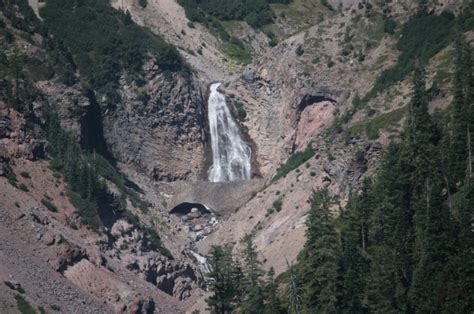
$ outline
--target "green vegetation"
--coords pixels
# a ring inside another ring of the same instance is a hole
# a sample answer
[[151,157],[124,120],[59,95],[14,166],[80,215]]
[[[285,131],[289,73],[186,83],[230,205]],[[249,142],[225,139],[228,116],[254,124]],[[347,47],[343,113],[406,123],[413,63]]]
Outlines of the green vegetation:
[[244,108],[244,104],[242,102],[238,101],[236,101],[235,104],[235,108],[237,112],[237,117],[239,121],[245,121],[247,114]]
[[18,291],[20,294],[24,294],[25,292],[25,290],[20,286],[22,285],[18,285],[14,284],[10,281],[4,281],[5,285],[11,289],[14,290]]
[[[94,153],[88,153],[79,146],[72,135],[62,129],[59,123],[59,119],[56,113],[48,112],[46,116],[46,131],[49,144],[49,153],[52,157],[51,165],[54,170],[61,172],[67,185],[67,195],[72,204],[77,208],[81,218],[81,222],[95,231],[102,226],[104,221],[109,222],[122,217],[144,232],[146,237],[150,241],[152,249],[157,249],[164,255],[172,258],[171,253],[162,245],[160,237],[153,229],[142,226],[139,221],[138,217],[129,212],[126,207],[126,198],[143,211],[147,210],[148,204],[140,199],[139,195],[127,186],[127,179],[122,175],[101,155]],[[119,195],[112,194],[107,187],[103,179],[109,180],[119,189]],[[49,200],[45,198],[41,202],[48,208]]]
[[234,37],[230,37],[232,38],[228,41],[224,42],[221,48],[223,52],[231,58],[238,62],[243,64],[247,64],[251,63],[252,59],[250,53],[246,50],[245,46],[241,41]]
[[384,18],[384,23],[383,28],[384,32],[392,35],[394,34],[396,29],[397,25],[396,21],[392,18],[391,17],[388,17]]
[[[66,193],[72,203],[77,209],[83,224],[94,230],[98,230],[104,225],[108,226],[121,217],[126,219],[144,232],[152,247],[161,251],[165,255],[171,256],[161,243],[158,234],[154,231],[146,229],[126,208],[128,199],[135,207],[147,212],[149,204],[141,199],[137,191],[131,188],[133,184],[102,156],[109,156],[105,142],[101,139],[100,108],[94,101],[93,92],[86,88],[85,94],[93,105],[86,114],[80,143],[76,142],[78,138],[61,128],[58,116],[51,107],[45,107],[40,122],[37,112],[33,112],[33,103],[39,99],[43,101],[45,96],[35,88],[32,81],[40,79],[39,74],[29,70],[28,64],[41,65],[34,59],[14,53],[5,54],[0,48],[0,99],[25,116],[28,128],[42,127],[45,138],[48,142],[46,155],[51,159],[50,165],[56,179],[63,178],[66,184]],[[14,6],[5,7],[5,3],[0,1],[0,11],[22,30],[28,33],[40,33],[43,37],[43,44],[49,55],[44,55],[45,63],[53,68],[54,74],[64,79],[69,76],[71,84],[76,82],[75,71],[79,70],[87,82],[86,86],[100,89],[105,86],[91,84],[94,78],[89,76],[80,63],[84,61],[93,75],[102,75],[98,72],[109,69],[120,72],[122,68],[130,70],[130,66],[141,63],[140,58],[150,53],[156,55],[163,69],[171,71],[179,68],[166,67],[166,55],[160,54],[159,48],[175,49],[166,44],[159,38],[132,23],[129,17],[111,8],[107,1],[49,1],[42,14],[47,17],[45,24],[39,23],[26,0],[16,0]],[[6,175],[10,183],[17,188],[27,188],[19,186],[15,173],[7,166]],[[46,194],[41,202],[51,211],[58,210]],[[111,193],[107,187],[105,179],[116,186],[118,194]],[[10,49],[11,45],[0,40],[0,47]],[[25,171],[22,176],[26,178],[30,175]],[[137,68],[135,74],[139,76],[141,70]],[[78,228],[73,222],[67,222],[73,227]],[[130,41],[129,36],[137,38]],[[109,31],[112,35],[106,36]],[[113,80],[107,83],[114,84]]]
[[140,0],[138,1],[139,5],[143,8],[146,8],[148,4],[148,1],[146,0]]
[[27,192],[29,191],[28,187],[23,183],[20,183],[18,187],[20,190]]
[[50,211],[55,213],[59,211],[57,207],[51,202],[52,201],[46,198],[43,198],[41,201],[42,204]]
[[49,31],[55,36],[56,40],[62,43],[72,55],[71,61],[85,78],[92,89],[113,94],[123,70],[127,70],[132,76],[139,77],[142,71],[142,66],[148,53],[152,54],[156,59],[161,69],[165,71],[179,71],[184,69],[184,65],[176,49],[161,38],[153,34],[149,31],[133,23],[129,14],[113,9],[106,0],[85,0],[78,2],[74,0],[48,0],[46,7],[42,9],[41,14]]
[[20,175],[24,178],[28,178],[29,179],[31,178],[30,174],[26,171],[22,171],[21,173],[20,171]]
[[[421,9],[410,18],[402,27],[397,45],[398,49],[401,53],[395,65],[392,67],[383,71],[377,79],[373,88],[364,98],[365,102],[374,97],[382,91],[396,83],[401,81],[414,70],[416,62],[426,64],[433,56],[453,42],[456,32],[469,30],[473,29],[470,21],[473,20],[474,6],[474,2],[471,1],[462,14],[456,18],[453,13],[449,11],[445,11],[438,15],[430,14],[425,9]],[[388,19],[385,19],[384,30],[390,33],[396,25]],[[460,28],[456,29],[457,24]]]
[[266,212],[267,210],[266,217],[267,217],[272,214],[274,213],[274,209],[272,206],[271,208],[267,208]]
[[[178,3],[184,8],[189,21],[202,23],[205,26],[217,37],[223,42],[221,49],[223,53],[238,62],[244,64],[249,64],[252,59],[244,44],[237,38],[229,35],[222,24],[222,21],[245,21],[251,26],[255,28],[260,28],[273,22],[274,15],[270,7],[269,3],[276,3],[287,4],[291,0],[178,0]],[[278,42],[277,38],[273,32],[265,32],[269,38],[269,46],[275,46]]]
[[273,20],[273,13],[268,3],[289,3],[291,0],[197,0],[178,0],[179,4],[184,7],[187,16],[191,21],[203,23],[205,24],[206,16],[211,15],[221,20],[238,20],[245,21],[253,27],[258,28],[271,23]]
[[349,134],[360,134],[365,131],[369,139],[373,140],[374,139],[378,138],[380,130],[385,129],[389,127],[396,126],[399,121],[405,116],[407,108],[403,107],[380,115],[372,119],[365,121],[354,123],[349,130],[348,129]]
[[173,257],[170,251],[165,247],[164,246],[159,235],[158,234],[154,229],[150,228],[144,228],[143,230],[147,239],[149,240],[151,245],[152,249],[157,250],[163,255],[169,257],[167,258],[173,259]]
[[294,153],[287,161],[284,165],[281,165],[277,170],[277,174],[273,177],[272,182],[276,181],[282,177],[285,177],[288,173],[297,168],[302,164],[309,160],[310,159],[314,156],[314,151],[312,145],[311,141],[307,146],[307,148],[303,151]]
[[283,206],[282,199],[281,198],[277,199],[277,200],[272,203],[274,204],[272,204],[274,209],[278,212],[280,212],[282,209],[282,204]]
[[[245,247],[241,264],[234,258],[230,247],[213,247],[209,260],[214,270],[211,274],[211,290],[215,294],[207,301],[213,313],[228,313],[238,308],[244,313],[253,313],[252,308],[258,313],[467,313],[474,311],[474,231],[472,227],[474,202],[474,178],[472,152],[474,141],[470,131],[474,129],[474,66],[471,47],[460,39],[456,44],[456,71],[454,79],[454,98],[447,112],[430,116],[428,109],[429,92],[425,90],[424,69],[419,67],[414,68],[412,96],[400,140],[389,144],[377,173],[374,177],[364,180],[358,191],[350,194],[347,204],[341,209],[338,217],[331,209],[340,204],[337,196],[331,197],[327,188],[315,191],[309,201],[311,205],[306,223],[306,242],[294,265],[276,281],[264,281],[250,237],[246,236],[242,241]],[[284,295],[282,289],[264,289],[270,282],[286,287]],[[363,151],[356,151],[356,160],[365,159]],[[281,291],[274,295],[264,291]],[[270,303],[275,306],[269,311]]]
[[212,272],[208,274],[210,290],[214,293],[206,301],[210,309],[211,313],[230,313],[237,309],[242,313],[270,313],[274,314],[285,313],[280,300],[277,294],[277,286],[274,276],[274,270],[270,269],[266,274],[261,268],[261,262],[258,258],[256,250],[250,235],[245,235],[241,241],[243,248],[241,253],[243,258],[240,262],[234,257],[230,246],[213,246],[210,251],[208,260],[212,268]]
[[336,203],[325,190],[315,192],[311,201],[311,209],[307,224],[307,242],[298,259],[298,276],[303,288],[301,307],[305,313],[342,313],[348,309],[355,313],[388,313],[403,312],[418,313],[471,312],[474,308],[474,252],[468,248],[474,246],[474,231],[472,227],[472,209],[474,205],[474,186],[471,153],[473,141],[469,132],[474,126],[472,49],[467,45],[459,42],[457,49],[455,84],[455,97],[446,115],[431,117],[428,111],[428,94],[425,88],[423,69],[415,68],[413,90],[413,96],[409,105],[408,115],[400,142],[390,144],[377,174],[373,180],[366,180],[358,193],[352,193],[339,218],[334,218],[330,211],[331,205]]
[[16,295],[15,297],[17,304],[17,308],[21,314],[36,314],[36,311],[32,305],[24,298],[20,295]]
[[334,11],[334,8],[329,4],[327,0],[320,0],[321,5],[322,5],[328,9],[328,10],[333,11]]
[[50,306],[52,310],[53,309],[54,311],[58,311],[58,312],[61,310],[60,306],[56,305],[57,304],[53,304]]
[[277,36],[271,31],[266,31],[265,33],[269,39],[269,46],[271,47],[275,47],[278,43],[279,42]]
[[[252,58],[250,54],[247,50],[244,44],[237,38],[230,35],[225,29],[221,22],[217,18],[210,15],[207,15],[205,19],[199,20],[199,22],[203,23],[210,31],[214,35],[222,41],[222,44],[220,48],[223,52],[231,58],[240,63],[247,64],[251,62]],[[203,49],[200,46],[201,54]]]

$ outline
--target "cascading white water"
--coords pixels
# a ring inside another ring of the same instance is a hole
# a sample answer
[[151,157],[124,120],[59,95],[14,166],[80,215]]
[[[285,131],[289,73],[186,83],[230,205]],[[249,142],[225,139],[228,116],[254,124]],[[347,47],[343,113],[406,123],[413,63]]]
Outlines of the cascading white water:
[[225,96],[217,90],[221,83],[216,83],[211,85],[210,90],[210,95],[208,103],[208,116],[210,128],[212,155],[213,153],[213,163],[208,173],[208,179],[212,182],[243,180],[251,179],[251,167],[250,163],[251,151],[250,147],[241,139],[237,125],[233,119],[225,101]]
[[211,272],[212,270],[212,269],[211,265],[207,262],[207,258],[193,251],[190,252],[199,264],[199,267],[202,273],[205,275]]

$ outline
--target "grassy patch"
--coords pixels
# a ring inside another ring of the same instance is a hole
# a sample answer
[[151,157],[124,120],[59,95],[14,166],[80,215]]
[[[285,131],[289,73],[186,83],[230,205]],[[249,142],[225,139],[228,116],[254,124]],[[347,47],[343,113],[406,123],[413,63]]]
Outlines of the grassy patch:
[[232,40],[224,42],[221,46],[221,48],[222,52],[231,58],[240,63],[244,64],[248,64],[252,62],[252,57],[248,51],[246,50],[245,46],[241,41],[237,40]]
[[319,1],[309,0],[295,0],[288,4],[275,3],[270,5],[278,18],[285,22],[282,23],[290,27],[289,31],[281,29],[276,25],[272,25],[264,30],[271,31],[276,34],[280,38],[285,38],[309,28],[313,25],[321,22],[329,15],[333,14],[333,12],[326,9]]
[[276,181],[280,178],[286,176],[288,173],[297,168],[302,164],[304,163],[314,156],[314,151],[312,147],[312,143],[310,142],[307,147],[304,151],[294,153],[287,161],[284,165],[281,165],[277,170],[277,174],[273,177],[272,182]]
[[365,131],[368,137],[372,140],[378,138],[379,131],[388,127],[394,126],[402,119],[406,112],[406,106],[380,115],[370,120],[363,121],[359,122],[353,124],[349,130],[349,134],[360,134]]

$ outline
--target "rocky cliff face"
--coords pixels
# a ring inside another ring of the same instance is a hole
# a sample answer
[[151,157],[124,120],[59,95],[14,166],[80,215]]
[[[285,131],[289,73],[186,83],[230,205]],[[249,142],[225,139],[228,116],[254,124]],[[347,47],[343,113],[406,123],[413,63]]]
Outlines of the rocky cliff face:
[[153,179],[161,181],[192,180],[201,179],[202,171],[204,164],[204,157],[206,138],[205,132],[206,124],[204,98],[200,87],[194,80],[194,76],[177,74],[167,78],[153,62],[149,61],[145,66],[145,78],[146,82],[144,86],[128,85],[123,79],[119,92],[123,101],[112,108],[104,109],[103,122],[104,136],[109,147],[114,156],[120,161],[134,167]]

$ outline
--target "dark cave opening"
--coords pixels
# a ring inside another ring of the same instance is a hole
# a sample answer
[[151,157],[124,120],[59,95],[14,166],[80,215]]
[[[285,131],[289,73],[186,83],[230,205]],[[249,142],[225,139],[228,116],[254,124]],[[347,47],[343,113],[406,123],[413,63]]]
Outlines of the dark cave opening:
[[204,205],[199,203],[193,203],[185,202],[176,206],[172,209],[170,210],[170,214],[183,215],[183,216],[188,214],[191,213],[192,209],[195,208],[198,210],[201,215],[207,214],[211,213],[207,206]]

